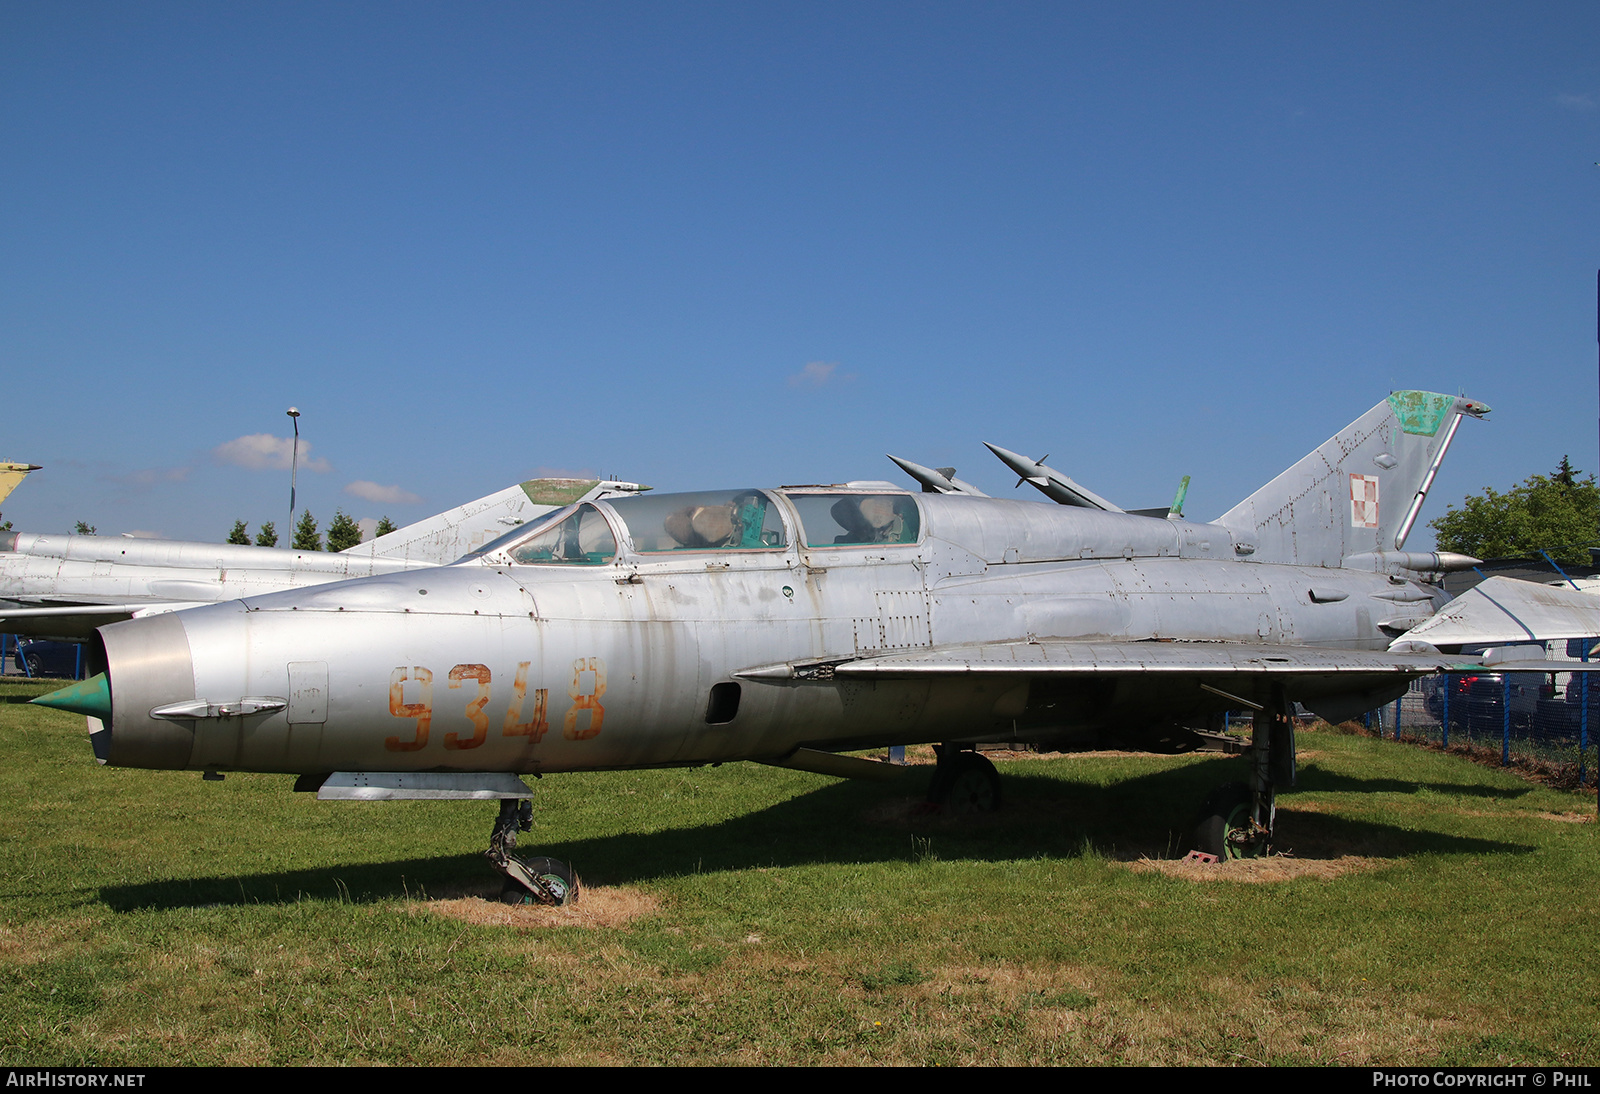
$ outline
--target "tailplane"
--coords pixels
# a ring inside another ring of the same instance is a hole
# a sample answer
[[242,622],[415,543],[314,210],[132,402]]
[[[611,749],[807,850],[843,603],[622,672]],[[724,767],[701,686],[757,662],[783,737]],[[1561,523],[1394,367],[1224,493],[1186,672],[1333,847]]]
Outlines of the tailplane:
[[1461,397],[1421,391],[1397,391],[1214,522],[1256,541],[1255,561],[1336,568],[1346,557],[1401,550],[1463,415],[1481,418],[1490,411],[1487,405]]

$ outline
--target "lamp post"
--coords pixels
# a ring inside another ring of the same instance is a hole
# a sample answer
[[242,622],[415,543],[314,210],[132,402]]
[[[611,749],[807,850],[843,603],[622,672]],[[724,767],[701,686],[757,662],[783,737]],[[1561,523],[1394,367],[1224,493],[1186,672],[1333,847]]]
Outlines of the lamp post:
[[291,419],[293,426],[293,440],[291,470],[291,487],[288,535],[292,537],[294,533],[294,513],[296,505],[296,492],[298,441],[298,420],[300,413],[297,407],[292,406],[285,412]]

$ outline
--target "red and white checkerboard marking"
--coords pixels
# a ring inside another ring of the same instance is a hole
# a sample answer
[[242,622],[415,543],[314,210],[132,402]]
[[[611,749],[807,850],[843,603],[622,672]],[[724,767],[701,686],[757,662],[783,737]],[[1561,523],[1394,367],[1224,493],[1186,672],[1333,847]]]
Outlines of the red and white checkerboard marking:
[[1379,524],[1379,485],[1377,477],[1350,473],[1351,521],[1353,527],[1364,528],[1377,528]]

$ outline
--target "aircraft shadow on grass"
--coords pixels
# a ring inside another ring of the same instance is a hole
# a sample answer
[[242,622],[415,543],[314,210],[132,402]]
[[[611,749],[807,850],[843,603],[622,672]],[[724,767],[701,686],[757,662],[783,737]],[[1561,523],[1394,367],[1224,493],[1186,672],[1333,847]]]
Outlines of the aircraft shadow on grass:
[[1423,789],[1446,795],[1483,798],[1510,799],[1522,797],[1536,789],[1530,785],[1507,787],[1481,782],[1451,782],[1404,780],[1384,778],[1368,779],[1332,772],[1313,763],[1300,768],[1296,790],[1301,791],[1409,794]]
[[[997,813],[953,818],[928,809],[920,800],[925,780],[913,770],[901,784],[833,783],[737,817],[704,825],[545,843],[536,809],[534,830],[521,836],[518,854],[555,856],[573,864],[589,887],[645,882],[686,875],[827,864],[908,862],[927,859],[1002,862],[1077,858],[1088,852],[1120,860],[1181,856],[1195,805],[1216,783],[1245,774],[1239,761],[1217,758],[1102,785],[1067,779],[1024,763],[1005,764],[1005,807]],[[378,901],[423,896],[497,893],[500,879],[478,853],[389,860],[245,875],[183,878],[101,888],[99,897],[115,910],[328,900]],[[1281,798],[1277,846],[1304,860],[1356,855],[1390,858],[1424,854],[1524,854],[1535,846],[1296,810],[1296,794]],[[1302,771],[1306,790],[1416,792],[1418,783],[1330,776],[1312,765]],[[1433,785],[1443,793],[1476,794],[1478,786]],[[481,808],[485,833],[494,815]],[[371,838],[383,840],[383,827],[374,824]]]

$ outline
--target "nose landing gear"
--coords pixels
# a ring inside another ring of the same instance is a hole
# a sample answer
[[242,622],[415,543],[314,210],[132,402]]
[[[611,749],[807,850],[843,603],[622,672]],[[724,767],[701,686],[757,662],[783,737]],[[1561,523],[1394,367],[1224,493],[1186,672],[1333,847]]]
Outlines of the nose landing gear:
[[532,807],[529,799],[501,799],[499,814],[493,828],[489,849],[485,853],[491,865],[505,877],[500,900],[512,905],[533,904],[564,906],[578,901],[581,885],[579,877],[568,864],[553,858],[541,857],[524,860],[513,854],[519,831],[530,831],[532,824]]

